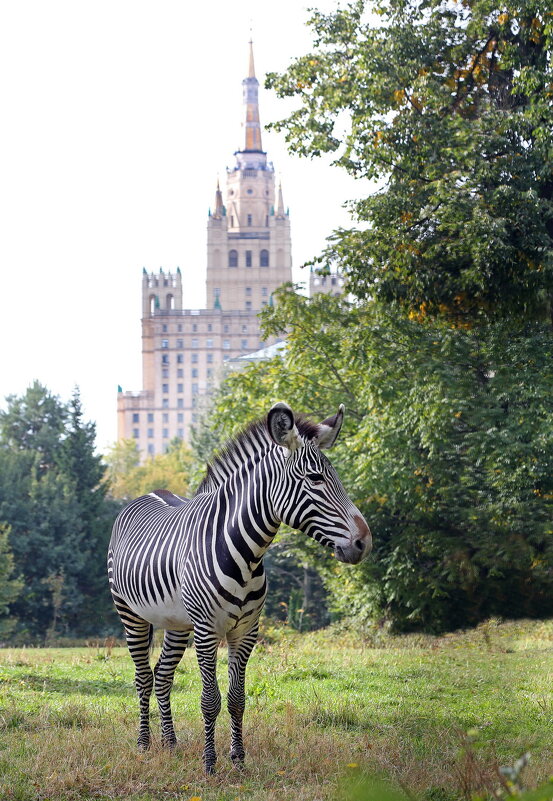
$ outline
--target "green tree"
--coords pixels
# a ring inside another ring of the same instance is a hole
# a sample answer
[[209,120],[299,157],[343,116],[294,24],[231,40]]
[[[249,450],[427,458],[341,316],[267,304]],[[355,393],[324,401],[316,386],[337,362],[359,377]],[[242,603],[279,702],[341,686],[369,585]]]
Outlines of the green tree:
[[94,451],[94,424],[83,422],[78,390],[67,406],[36,381],[21,398],[12,396],[7,399],[7,408],[0,413],[0,518],[11,526],[10,541],[16,572],[24,579],[21,593],[10,603],[10,610],[17,619],[17,635],[33,639],[44,637],[54,622],[57,633],[80,634],[98,634],[112,626],[115,621],[105,578],[105,556],[109,534],[116,507],[105,499],[105,489],[101,481],[104,469]]
[[39,381],[35,381],[20,398],[14,395],[6,397],[7,409],[0,411],[0,435],[2,446],[17,452],[32,452],[39,455],[38,468],[42,473],[57,464],[60,454],[61,441],[65,428],[67,410],[58,397],[53,395]]
[[127,502],[139,496],[157,489],[167,489],[184,497],[188,491],[192,456],[189,448],[180,438],[175,438],[169,444],[165,452],[149,458],[141,465],[138,449],[134,440],[123,440],[116,443],[110,448],[106,457],[108,468],[107,474],[112,497],[118,500]]
[[[541,615],[553,612],[553,545],[551,519],[553,503],[553,361],[553,333],[547,324],[529,323],[517,329],[506,323],[463,329],[423,325],[373,303],[361,304],[322,295],[309,300],[288,289],[277,293],[277,306],[264,312],[266,336],[288,330],[288,350],[276,359],[229,376],[222,386],[216,406],[217,421],[229,430],[266,411],[279,398],[316,418],[325,417],[343,401],[348,409],[342,436],[330,456],[350,494],[363,511],[375,536],[374,556],[357,569],[345,568],[316,549],[304,557],[313,559],[331,594],[331,605],[336,613],[369,621],[384,616],[399,629],[424,628],[438,631],[474,623],[492,614],[508,616]],[[306,539],[294,535],[294,548],[306,548]]]
[[553,21],[549,4],[539,0],[466,0],[453,4],[444,0],[376,0],[372,3],[358,0],[331,14],[313,12],[310,22],[315,34],[313,52],[296,60],[283,75],[270,74],[267,83],[282,97],[297,97],[300,106],[274,128],[285,131],[290,150],[307,156],[335,153],[335,164],[357,177],[378,181],[379,190],[350,204],[360,228],[334,232],[320,263],[335,262],[349,278],[350,287],[358,297],[394,302],[416,317],[441,316],[460,324],[505,315],[535,320],[552,314],[553,264],[553,82],[552,51]]
[[0,640],[7,638],[15,626],[17,621],[10,614],[10,606],[15,600],[21,591],[23,584],[21,580],[13,577],[14,569],[14,561],[12,552],[9,543],[9,535],[10,527],[4,524],[0,524]]

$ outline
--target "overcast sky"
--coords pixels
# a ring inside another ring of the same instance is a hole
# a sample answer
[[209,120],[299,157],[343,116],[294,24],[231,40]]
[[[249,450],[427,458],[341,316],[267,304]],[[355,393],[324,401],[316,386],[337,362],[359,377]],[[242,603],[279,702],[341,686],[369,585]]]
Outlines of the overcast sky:
[[[226,167],[234,164],[233,152],[242,146],[242,80],[247,74],[248,44],[252,27],[257,75],[262,85],[265,71],[284,70],[293,58],[309,51],[312,42],[305,3],[297,0],[192,3],[188,0],[30,0],[0,3],[0,98],[2,117],[0,159],[0,266],[2,283],[0,405],[8,394],[22,394],[35,377],[66,401],[76,383],[80,387],[86,416],[97,423],[98,447],[102,450],[116,439],[116,388],[141,390],[141,271],[182,268],[186,308],[202,308],[205,302],[206,222],[218,175],[223,183]],[[264,133],[263,145],[282,180],[285,204],[290,207],[295,281],[304,278],[299,266],[320,251],[333,227],[349,224],[343,201],[361,193],[353,181],[327,161],[298,160],[287,154],[282,136]],[[264,89],[259,91],[262,124],[285,115],[288,107]],[[308,4],[327,11],[336,7],[334,0]]]

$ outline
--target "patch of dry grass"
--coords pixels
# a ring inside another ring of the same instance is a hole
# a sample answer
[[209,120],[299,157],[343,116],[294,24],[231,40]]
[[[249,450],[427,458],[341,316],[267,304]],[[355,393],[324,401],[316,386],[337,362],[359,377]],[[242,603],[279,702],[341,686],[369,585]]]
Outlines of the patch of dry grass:
[[[201,761],[203,730],[199,708],[200,680],[193,653],[186,656],[177,674],[173,703],[179,747],[171,754],[159,746],[157,711],[152,703],[153,748],[146,754],[136,753],[137,708],[131,659],[123,649],[5,649],[0,652],[0,798],[19,801],[128,799],[134,801],[200,798],[204,801],[329,801],[336,798],[340,782],[350,774],[385,774],[427,801],[454,801],[495,783],[499,764],[511,764],[526,750],[534,756],[526,781],[537,784],[553,772],[553,700],[552,669],[553,627],[552,623],[504,624],[492,620],[485,633],[480,629],[443,638],[389,638],[377,648],[350,633],[325,632],[308,635],[275,635],[255,652],[248,669],[245,725],[246,771],[238,773],[228,762],[229,722],[225,710],[220,715],[217,734],[219,757],[217,776],[205,778]],[[474,727],[480,732],[467,757],[465,732]],[[220,684],[225,691],[225,653],[221,651]]]

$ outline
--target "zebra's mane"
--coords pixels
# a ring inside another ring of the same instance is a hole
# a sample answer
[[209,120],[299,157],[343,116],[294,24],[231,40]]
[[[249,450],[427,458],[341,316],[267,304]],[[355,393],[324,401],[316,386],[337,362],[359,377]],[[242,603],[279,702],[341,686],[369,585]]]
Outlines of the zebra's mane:
[[[267,427],[267,418],[262,418],[251,423],[226,442],[214,456],[208,464],[206,473],[195,494],[199,494],[213,491],[219,486],[254,454],[267,450],[274,445]],[[319,433],[318,425],[303,415],[294,415],[295,423],[299,433],[304,439],[313,440]]]

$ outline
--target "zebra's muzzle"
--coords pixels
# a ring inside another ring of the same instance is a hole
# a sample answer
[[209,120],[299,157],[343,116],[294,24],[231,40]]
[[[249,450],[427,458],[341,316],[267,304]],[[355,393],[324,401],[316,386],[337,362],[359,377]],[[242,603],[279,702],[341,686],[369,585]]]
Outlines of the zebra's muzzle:
[[372,548],[372,536],[369,528],[361,515],[358,514],[354,516],[354,525],[352,528],[350,541],[342,544],[335,546],[335,555],[338,560],[350,564],[357,564],[363,560],[370,552]]

